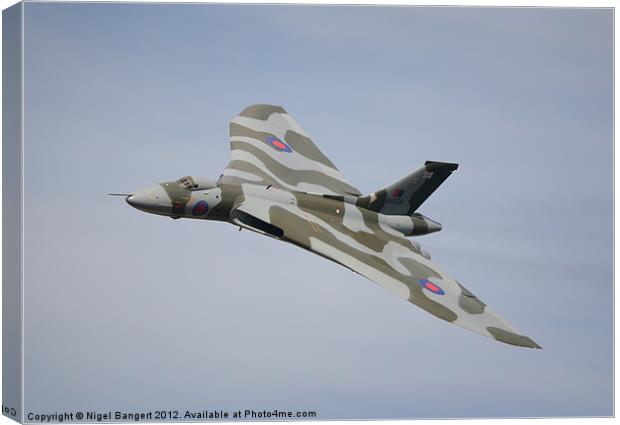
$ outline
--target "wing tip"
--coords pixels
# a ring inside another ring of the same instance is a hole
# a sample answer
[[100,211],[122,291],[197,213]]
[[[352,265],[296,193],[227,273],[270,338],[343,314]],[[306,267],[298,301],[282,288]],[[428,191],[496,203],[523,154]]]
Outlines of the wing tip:
[[522,336],[523,344],[519,345],[520,346],[528,348],[538,349],[542,350],[542,346],[541,346],[534,341],[530,338],[526,336]]
[[267,104],[254,104],[246,107],[239,115],[250,118],[258,119],[264,121],[268,120],[269,116],[274,113],[282,113],[287,114],[284,108],[280,106]]
[[514,332],[504,329],[490,326],[486,328],[493,338],[498,341],[517,346],[528,347],[526,348],[542,349],[542,347],[527,336],[518,334]]

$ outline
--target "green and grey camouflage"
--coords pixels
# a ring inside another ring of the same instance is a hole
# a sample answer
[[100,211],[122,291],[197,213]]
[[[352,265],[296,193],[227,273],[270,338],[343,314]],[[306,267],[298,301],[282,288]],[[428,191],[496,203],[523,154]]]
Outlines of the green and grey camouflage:
[[441,230],[441,225],[416,211],[426,200],[457,168],[458,164],[428,161],[422,167],[389,186],[365,196],[347,181],[338,169],[318,148],[282,106],[252,105],[243,110],[230,124],[230,161],[218,181],[192,176],[149,186],[133,193],[125,198],[129,204],[142,211],[177,218],[189,218],[226,221],[261,234],[294,244],[338,263],[373,281],[435,316],[499,341],[519,346],[542,348],[531,339],[521,334],[491,311],[486,305],[457,281],[438,269],[418,243],[407,238]]

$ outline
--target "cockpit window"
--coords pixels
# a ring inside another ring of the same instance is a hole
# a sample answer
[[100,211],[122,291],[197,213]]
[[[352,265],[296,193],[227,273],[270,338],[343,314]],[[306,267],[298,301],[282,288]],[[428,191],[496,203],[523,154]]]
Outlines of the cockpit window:
[[179,186],[189,191],[204,190],[212,189],[217,187],[217,183],[207,178],[198,176],[185,176],[175,181],[179,184]]
[[190,176],[186,176],[177,180],[178,183],[183,187],[188,190],[190,190],[194,189],[198,187],[198,184],[194,182],[193,178]]

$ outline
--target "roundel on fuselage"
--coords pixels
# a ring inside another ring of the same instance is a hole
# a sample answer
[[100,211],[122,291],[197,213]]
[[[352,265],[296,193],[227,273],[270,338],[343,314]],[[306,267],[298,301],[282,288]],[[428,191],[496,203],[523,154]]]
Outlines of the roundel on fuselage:
[[192,209],[192,215],[198,216],[206,214],[208,211],[209,207],[207,202],[203,200],[202,200],[198,202],[197,202]]

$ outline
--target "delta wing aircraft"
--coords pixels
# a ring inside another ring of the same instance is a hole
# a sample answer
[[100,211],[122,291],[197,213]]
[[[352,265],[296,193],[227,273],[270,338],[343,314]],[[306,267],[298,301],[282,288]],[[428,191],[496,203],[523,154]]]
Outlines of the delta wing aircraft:
[[240,227],[293,244],[340,264],[373,281],[436,317],[505,343],[526,347],[542,348],[530,338],[521,334],[491,311],[484,303],[457,281],[439,269],[430,259],[430,255],[416,242],[407,238],[440,231],[442,225],[416,212],[426,199],[457,169],[458,164],[428,161],[420,168],[390,186],[365,196],[345,179],[339,170],[318,148],[296,122],[282,107],[269,105],[251,105],[230,122],[230,162],[217,181],[202,177],[190,176],[145,187],[130,194],[121,194],[131,206],[145,212],[171,217],[226,221]]

